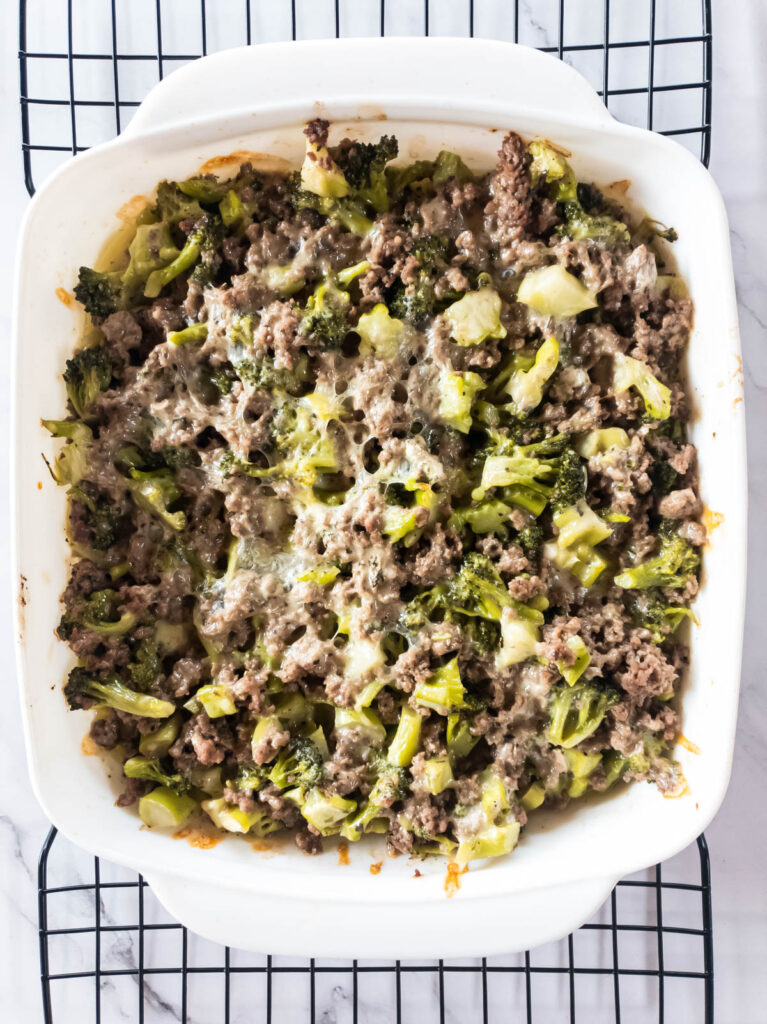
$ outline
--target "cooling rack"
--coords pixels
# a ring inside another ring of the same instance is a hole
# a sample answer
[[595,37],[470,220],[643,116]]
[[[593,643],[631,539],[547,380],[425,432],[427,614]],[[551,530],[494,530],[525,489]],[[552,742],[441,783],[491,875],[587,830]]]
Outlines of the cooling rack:
[[[390,962],[303,960],[253,955],[207,943],[167,916],[142,877],[85,854],[51,829],[41,851],[38,876],[41,980],[44,1024],[130,1021],[144,1024],[382,1024],[499,1024],[511,1021],[532,1024],[645,1024],[670,1021],[710,1024],[713,1020],[713,953],[709,859],[704,838],[672,861],[620,882],[596,917],[566,939],[521,955],[454,961]],[[23,168],[28,192],[68,157],[120,133],[154,82],[190,60],[225,47],[274,40],[363,35],[475,35],[525,43],[559,56],[585,75],[617,118],[673,136],[708,164],[711,132],[712,40],[710,0],[237,0],[20,0],[19,54]]]

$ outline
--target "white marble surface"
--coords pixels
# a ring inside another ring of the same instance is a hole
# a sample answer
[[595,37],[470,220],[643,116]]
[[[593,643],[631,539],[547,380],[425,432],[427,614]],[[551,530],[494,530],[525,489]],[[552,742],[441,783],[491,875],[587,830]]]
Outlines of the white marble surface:
[[[761,641],[767,602],[762,582],[767,566],[767,549],[762,522],[767,506],[767,482],[762,437],[767,426],[767,292],[762,284],[767,260],[767,136],[761,99],[767,91],[767,67],[762,59],[767,40],[767,4],[759,0],[734,5],[715,0],[715,88],[711,169],[724,194],[729,212],[741,317],[748,416],[751,507],[749,589],[739,733],[731,786],[722,810],[707,833],[712,858],[717,1020],[720,1024],[762,1024],[767,1003],[767,875],[764,852],[767,847],[767,745],[767,702]],[[10,623],[11,593],[8,585],[0,593],[0,659],[5,695],[0,737],[0,991],[5,1019],[31,1024],[41,1019],[38,973],[36,864],[47,824],[34,799],[26,777],[18,714]],[[6,238],[14,238],[26,201],[20,158],[16,48],[16,2],[0,4],[2,60],[0,64],[0,209]],[[325,1024],[351,1020],[349,978],[330,974],[318,983],[316,1020]],[[181,1018],[177,983],[158,979],[153,983],[147,1019],[164,1023]],[[110,982],[104,990],[104,1020],[136,1020],[134,983]],[[308,1019],[308,991],[302,982],[283,984],[273,1019],[281,1023]],[[94,907],[88,899],[74,894],[59,898],[50,926],[90,922]],[[404,1020],[436,1020],[436,980],[406,995]],[[93,993],[87,987],[75,988],[56,1019],[58,1024],[92,1020]],[[480,1021],[479,992],[474,982],[452,997],[450,1020]],[[210,990],[194,982],[189,992],[190,1020],[220,1020],[220,1002],[208,1005]],[[579,1000],[594,1021],[609,1019],[610,991],[596,985],[579,990]],[[372,1024],[390,1019],[381,1007],[388,995],[366,983],[361,988],[361,1020]],[[110,966],[129,965],[134,954],[129,934],[116,933],[107,946]],[[558,982],[550,987],[541,1020],[565,1020],[566,988]],[[695,1000],[673,1005],[676,1024],[696,1024],[703,1019]],[[523,990],[516,984],[490,997],[492,1005],[522,1007]],[[71,943],[67,951],[68,963],[88,967],[93,954],[86,943]],[[92,869],[89,860],[72,855],[71,863],[54,864],[63,879]],[[136,911],[115,899],[104,907],[104,920],[123,921]],[[0,508],[0,560],[7,567],[9,543],[6,502]],[[14,251],[9,243],[0,252],[0,275],[9,293]],[[654,1004],[640,995],[631,1001],[636,1022],[652,1019],[641,1007]],[[214,962],[217,950],[191,947],[200,962]],[[257,1020],[244,1004],[240,1011],[234,1003],[232,1020]],[[9,393],[8,360],[0,370],[3,397]],[[7,429],[8,405],[0,400],[0,427]],[[8,304],[0,319],[3,335],[9,337]],[[7,448],[1,447],[2,479],[6,479]],[[441,16],[454,3],[432,4]],[[248,995],[251,1011],[258,994]],[[161,914],[150,902],[148,913]],[[645,948],[634,955],[649,957]]]

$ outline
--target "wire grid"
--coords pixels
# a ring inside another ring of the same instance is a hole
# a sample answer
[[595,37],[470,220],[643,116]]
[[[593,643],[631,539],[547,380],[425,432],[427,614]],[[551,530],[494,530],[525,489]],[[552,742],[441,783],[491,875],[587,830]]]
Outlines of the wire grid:
[[[42,850],[39,869],[40,957],[45,1022],[118,1020],[288,1024],[364,1024],[527,1021],[644,1024],[653,1019],[713,1022],[713,959],[709,862],[704,837],[699,838],[696,855],[621,882],[596,918],[562,942],[521,956],[449,962],[383,964],[256,957],[206,943],[166,915],[143,879],[77,851],[51,830]],[[119,0],[20,0],[20,94],[25,182],[29,191],[65,159],[121,132],[151,85],[185,62],[227,46],[271,40],[350,35],[476,35],[527,43],[559,56],[585,75],[618,118],[673,136],[709,163],[712,42],[710,0]],[[60,884],[49,885],[50,857],[66,865]]]
[[417,1024],[500,1024],[511,1020],[533,1024],[585,1021],[595,1024],[647,1024],[651,1020],[709,1024],[713,1021],[713,961],[709,861],[704,837],[677,859],[620,882],[595,918],[570,937],[524,954],[471,960],[381,963],[258,956],[217,946],[193,934],[167,916],[142,877],[93,858],[59,838],[52,829],[43,848],[39,868],[40,949],[45,1023],[76,1019],[82,1024],[129,1020],[143,1024],[176,1020],[198,1024]]
[[474,35],[525,43],[557,55],[583,73],[619,119],[675,136],[708,163],[710,148],[712,45],[710,0],[20,0],[20,92],[25,179],[28,191],[68,156],[120,133],[153,83],[194,58],[230,46],[260,41],[359,35]]

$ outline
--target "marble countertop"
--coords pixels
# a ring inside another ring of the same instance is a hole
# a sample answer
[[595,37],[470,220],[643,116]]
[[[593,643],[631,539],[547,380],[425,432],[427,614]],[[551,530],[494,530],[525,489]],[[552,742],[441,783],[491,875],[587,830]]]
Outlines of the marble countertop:
[[[767,506],[767,475],[762,438],[767,426],[767,291],[763,282],[767,258],[767,145],[762,99],[767,91],[767,65],[762,58],[767,41],[767,5],[753,2],[734,5],[714,0],[715,38],[713,136],[711,170],[723,193],[729,214],[742,332],[749,444],[750,502],[750,567],[739,729],[731,785],[723,807],[707,832],[712,864],[717,1024],[762,1024],[767,1004],[767,873],[764,862],[767,845],[767,690],[763,678],[765,661],[760,644],[767,604],[763,583],[767,568],[767,542],[761,520]],[[0,735],[0,988],[7,1019],[28,1024],[41,1020],[37,922],[37,859],[48,825],[33,796],[26,775],[18,713],[12,640],[10,586],[0,590],[0,659],[6,695]],[[19,140],[16,3],[0,4],[2,60],[0,64],[0,208],[8,237],[14,237],[27,201],[22,176]],[[326,1024],[349,1019],[348,994],[342,981],[324,986],[316,1019]],[[7,567],[10,552],[6,501],[0,508],[0,565]],[[174,1005],[158,993],[151,1019],[164,1023],[178,1018]],[[14,254],[11,244],[0,250],[0,273],[9,294]],[[694,1010],[681,1008],[673,1018],[680,1024],[703,1022]],[[8,395],[9,367],[7,359],[0,366],[0,389]],[[0,428],[8,430],[8,402],[0,400]],[[8,302],[0,314],[2,333],[10,336]],[[74,1001],[71,1016],[58,1017],[57,1024],[83,1020]],[[113,1009],[103,1019],[133,1020],[129,1012]],[[69,907],[71,920],[84,912],[74,894]],[[7,479],[7,447],[0,448],[1,478]],[[372,1008],[360,1018],[370,1022],[386,1019]],[[434,1002],[417,1010],[425,1021],[434,1009]],[[91,1001],[91,992],[81,989],[81,998]]]

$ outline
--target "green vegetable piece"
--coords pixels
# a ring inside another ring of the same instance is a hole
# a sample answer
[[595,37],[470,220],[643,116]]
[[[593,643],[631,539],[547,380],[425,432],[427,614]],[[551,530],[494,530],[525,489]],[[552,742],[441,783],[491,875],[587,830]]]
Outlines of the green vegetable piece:
[[445,754],[425,760],[423,766],[423,777],[427,791],[433,795],[437,795],[445,790],[453,780],[453,773],[449,758]]
[[359,319],[355,331],[361,338],[360,355],[374,355],[378,358],[385,359],[392,359],[397,355],[404,330],[404,321],[392,317],[384,304],[379,303],[368,313],[363,314]]
[[76,486],[82,479],[86,471],[93,435],[91,429],[83,423],[74,421],[41,420],[41,425],[55,437],[67,439],[68,443],[60,450],[51,472],[56,482],[61,485]]
[[410,765],[419,747],[422,721],[422,716],[408,705],[404,704],[401,711],[396,731],[387,753],[387,760],[393,765],[404,767]]
[[188,788],[188,782],[179,774],[169,774],[163,771],[158,760],[148,758],[142,755],[137,755],[126,760],[123,766],[123,772],[126,777],[139,779],[157,783],[179,793],[185,792]]
[[455,509],[447,524],[460,532],[465,526],[469,526],[475,534],[498,533],[502,532],[508,521],[512,508],[501,500],[482,500],[478,505],[463,509]]
[[473,860],[500,856],[511,852],[518,843],[521,827],[518,822],[511,822],[504,825],[491,826],[474,836],[461,841],[458,845],[455,858],[458,863],[463,864]]
[[378,715],[369,709],[360,709],[335,707],[334,730],[338,733],[348,729],[354,731],[372,746],[381,746],[386,740],[386,731]]
[[440,379],[440,401],[439,412],[444,422],[463,433],[468,433],[472,427],[471,412],[472,404],[475,395],[485,387],[485,382],[479,374],[472,372],[459,373],[455,372],[443,372]]
[[146,795],[140,798],[138,805],[138,813],[144,824],[151,828],[163,828],[178,827],[184,824],[195,811],[197,807],[195,800],[187,795],[177,793],[164,786],[159,786]]
[[449,756],[453,760],[467,756],[478,742],[480,737],[471,734],[469,721],[458,713],[451,713],[448,717],[447,723],[446,736],[447,747]]
[[559,182],[556,198],[561,201],[570,198],[574,199],[576,195],[576,184],[574,175],[565,155],[543,140],[534,140],[528,144],[528,150],[532,158],[530,166],[530,173],[533,184],[537,184],[542,177],[547,183]]
[[340,168],[332,158],[329,153],[326,146],[314,143],[307,136],[305,157],[301,170],[301,184],[302,188],[322,198],[340,198],[349,194],[350,186]]
[[617,691],[599,689],[594,684],[580,682],[573,686],[561,685],[553,687],[550,714],[551,719],[548,733],[551,744],[568,749],[577,746],[596,731],[608,710],[620,701]]
[[556,662],[556,666],[567,683],[571,686],[575,684],[589,665],[591,660],[589,651],[581,637],[573,636],[566,641],[567,646],[573,653],[575,660],[571,663],[563,660]]
[[468,293],[448,307],[443,313],[449,324],[453,341],[462,346],[472,346],[480,344],[489,338],[504,339],[507,333],[500,320],[501,298],[495,290],[489,287],[483,287],[476,291]]
[[168,332],[167,339],[173,345],[178,346],[196,342],[203,341],[207,338],[209,329],[207,323],[195,323],[179,331]]
[[559,531],[558,542],[561,546],[568,548],[583,543],[593,546],[610,537],[612,532],[610,528],[590,507],[583,498],[575,504],[554,514],[553,519]]
[[149,718],[169,718],[175,711],[175,705],[171,702],[132,690],[126,686],[115,676],[103,681],[93,678],[84,668],[78,667],[71,671],[64,689],[64,693],[70,708],[74,710],[85,706],[83,700],[89,700],[128,713]]
[[172,473],[168,470],[144,471],[131,469],[131,479],[128,483],[129,490],[136,505],[144,511],[158,517],[175,531],[182,531],[186,525],[186,516],[182,511],[170,512],[168,507],[182,495]]
[[79,350],[71,359],[67,360],[65,371],[63,375],[69,400],[77,416],[82,419],[86,418],[89,410],[101,392],[109,388],[112,376],[112,361],[103,347],[96,346]]
[[575,448],[579,455],[587,459],[609,451],[611,448],[626,449],[630,446],[630,440],[626,431],[621,428],[604,428],[591,431],[577,439],[575,443]]
[[555,337],[549,337],[538,347],[533,365],[528,371],[518,369],[512,374],[506,389],[519,412],[529,412],[541,403],[545,386],[557,368],[559,360],[559,345]]
[[303,272],[292,264],[283,265],[269,264],[260,272],[261,279],[266,286],[281,296],[289,296],[304,288],[306,281]]
[[542,315],[556,317],[570,317],[597,306],[596,294],[585,287],[581,281],[559,264],[555,264],[526,274],[520,286],[517,295],[517,300]]
[[589,786],[589,778],[602,759],[602,754],[589,755],[577,750],[565,749],[564,755],[573,778],[570,783],[567,791],[569,796],[575,798],[582,796]]
[[240,197],[234,190],[229,189],[226,195],[219,204],[219,212],[224,225],[228,227],[236,227],[244,222],[247,218],[247,213]]
[[655,419],[666,420],[670,416],[671,406],[671,390],[653,375],[646,363],[617,352],[613,358],[613,385],[616,393],[621,393],[633,387],[638,391],[642,398],[648,415]]
[[323,836],[336,834],[340,831],[341,823],[353,813],[357,806],[356,801],[336,795],[328,795],[317,789],[312,789],[308,793],[300,810],[304,818]]
[[333,582],[340,572],[339,567],[332,565],[320,565],[306,571],[297,577],[297,582],[309,582],[314,583],[320,586],[325,586]]
[[652,587],[683,587],[689,577],[697,572],[700,559],[694,548],[676,533],[676,531],[662,536],[658,554],[638,565],[627,569],[615,577],[614,584],[625,589],[644,589]]
[[447,715],[455,709],[465,707],[465,690],[461,680],[457,657],[450,661],[436,670],[426,681],[416,684],[414,691],[414,698],[417,704],[435,711],[440,714]]
[[510,608],[505,610],[501,622],[501,636],[502,644],[496,658],[497,665],[502,668],[523,662],[535,656],[536,645],[540,640],[540,630],[537,622],[528,618],[522,617],[514,610]]
[[461,182],[474,181],[474,175],[459,155],[451,151],[441,150],[434,163],[434,168],[431,176],[434,186],[438,187],[450,180],[455,179]]
[[176,713],[152,732],[141,735],[139,742],[139,750],[141,754],[150,759],[158,759],[166,756],[170,748],[177,738],[181,727],[181,715]]
[[544,802],[546,794],[544,787],[537,782],[530,785],[530,786],[521,798],[520,802],[526,811],[530,812],[540,807]]
[[192,699],[202,705],[209,718],[217,718],[237,713],[237,709],[229,686],[222,684],[208,684],[199,688]]
[[249,813],[242,811],[238,806],[228,803],[224,797],[202,801],[201,806],[216,827],[225,831],[238,834],[247,834],[253,832],[261,836],[278,830],[282,828],[281,824],[268,817],[265,811],[257,809]]

